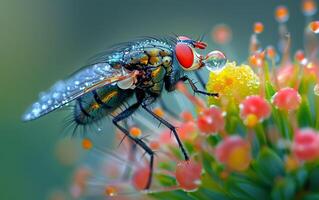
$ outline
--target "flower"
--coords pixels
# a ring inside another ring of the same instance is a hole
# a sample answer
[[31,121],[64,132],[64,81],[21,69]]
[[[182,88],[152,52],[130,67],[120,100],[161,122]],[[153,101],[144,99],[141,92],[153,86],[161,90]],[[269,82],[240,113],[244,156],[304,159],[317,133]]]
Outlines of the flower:
[[92,173],[90,169],[86,167],[80,167],[74,172],[72,184],[70,190],[71,196],[75,198],[78,198],[83,195],[85,191],[87,188],[87,183],[88,179],[92,176]]
[[298,73],[295,67],[289,62],[286,63],[278,68],[277,72],[277,76],[275,77],[277,81],[279,86],[282,87],[286,87],[292,85],[295,80],[297,73]]
[[305,128],[303,129],[297,130],[294,137],[292,147],[292,151],[295,156],[299,159],[305,161],[309,161],[313,160],[317,158],[319,154],[319,137],[316,131],[310,128]]
[[206,134],[213,133],[215,133],[224,129],[225,123],[223,115],[223,113],[220,108],[214,106],[210,108],[203,111],[199,116],[197,120],[197,123],[199,130]]
[[187,161],[181,161],[177,164],[176,169],[176,179],[179,184],[181,188],[187,191],[191,191],[195,190],[199,187],[200,183],[200,182],[202,167],[200,164],[195,162],[191,160]]
[[197,133],[197,129],[196,124],[194,121],[187,121],[189,122],[180,123],[182,124],[178,125],[178,130],[177,128],[178,136],[179,134],[181,140],[190,140],[195,138]]
[[251,152],[250,154],[251,148],[249,142],[245,141],[245,140],[238,136],[230,136],[226,138],[219,144],[218,145],[216,149],[216,156],[219,161],[220,162],[226,165],[230,170],[239,171],[243,171],[247,169],[250,163],[251,159]]
[[134,187],[138,190],[142,190],[146,188],[149,179],[150,173],[150,168],[147,166],[143,167],[141,167],[137,168],[133,174],[132,179],[132,183]]
[[268,102],[263,98],[259,96],[254,95],[246,98],[240,105],[240,116],[244,122],[248,127],[253,127],[258,123],[256,122],[261,121],[269,117],[271,112],[271,108]]
[[219,102],[223,102],[227,104],[231,101],[233,101],[238,104],[247,96],[253,95],[259,93],[260,83],[259,78],[248,65],[244,65],[236,66],[236,62],[228,62],[222,70],[215,72],[211,72],[210,75],[209,80],[207,84],[207,88],[208,92],[215,92],[219,93],[220,98],[216,99],[211,96],[208,101],[210,105],[215,104]]
[[299,108],[301,101],[301,97],[300,95],[295,89],[286,87],[288,88],[286,88],[280,89],[277,93],[276,92],[272,98],[272,103],[278,108],[282,110],[290,111],[291,110],[295,110]]
[[188,111],[183,111],[180,115],[181,119],[186,122],[191,121],[195,120],[193,118],[193,117],[192,113]]

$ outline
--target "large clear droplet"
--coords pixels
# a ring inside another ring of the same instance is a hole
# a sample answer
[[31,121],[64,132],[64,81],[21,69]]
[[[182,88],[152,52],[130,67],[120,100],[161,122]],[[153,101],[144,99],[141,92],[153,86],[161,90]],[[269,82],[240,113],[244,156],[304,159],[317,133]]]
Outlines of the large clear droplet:
[[227,61],[227,59],[225,55],[221,52],[216,50],[217,51],[212,51],[206,55],[206,59],[203,61],[207,69],[211,71],[218,71],[222,69],[225,65]]

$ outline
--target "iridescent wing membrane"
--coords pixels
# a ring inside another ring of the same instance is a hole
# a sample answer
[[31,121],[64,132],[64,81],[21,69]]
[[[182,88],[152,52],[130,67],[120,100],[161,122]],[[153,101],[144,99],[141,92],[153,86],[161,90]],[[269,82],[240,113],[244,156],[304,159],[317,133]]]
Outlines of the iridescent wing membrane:
[[98,88],[126,79],[132,76],[134,73],[127,70],[121,65],[118,63],[126,63],[137,54],[144,52],[144,48],[150,48],[157,47],[171,52],[171,46],[153,38],[144,38],[133,42],[123,43],[113,47],[109,50],[98,55],[89,61],[91,64],[75,73],[67,79],[59,81],[50,89],[46,92],[40,94],[39,100],[30,107],[22,117],[22,121],[29,121],[40,117],[69,103],[74,100],[83,95]]
[[114,68],[107,62],[103,62],[99,63],[93,64],[77,72],[67,79],[59,81],[55,84],[46,92],[40,93],[38,101],[33,104],[26,112],[22,117],[22,121],[27,121],[35,119],[40,117],[69,103],[82,95],[101,87],[105,86],[130,77],[131,73],[123,67],[118,67]]

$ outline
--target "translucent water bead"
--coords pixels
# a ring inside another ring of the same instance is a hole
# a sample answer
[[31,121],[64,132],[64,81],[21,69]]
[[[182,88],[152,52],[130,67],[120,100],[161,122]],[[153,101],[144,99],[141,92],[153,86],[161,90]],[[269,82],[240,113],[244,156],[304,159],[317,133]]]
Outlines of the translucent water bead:
[[227,61],[227,59],[225,55],[221,52],[216,50],[217,51],[212,51],[206,55],[206,59],[202,62],[204,62],[207,69],[211,71],[218,71],[222,69],[225,65]]

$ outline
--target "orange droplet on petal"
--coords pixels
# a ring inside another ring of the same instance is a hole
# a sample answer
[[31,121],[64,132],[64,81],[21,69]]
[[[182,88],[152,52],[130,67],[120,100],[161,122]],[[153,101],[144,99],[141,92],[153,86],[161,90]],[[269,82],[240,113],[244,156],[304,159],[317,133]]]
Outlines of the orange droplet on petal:
[[249,61],[250,65],[257,67],[261,67],[263,65],[263,61],[262,57],[258,54],[254,54],[249,57]]
[[159,108],[161,107],[156,107],[158,108],[153,109],[153,112],[157,115],[162,118],[163,116],[164,118],[164,113],[163,109]]
[[254,25],[254,31],[257,35],[258,34],[262,33],[264,29],[264,25],[260,22],[256,22]]
[[315,34],[319,33],[319,21],[312,21],[309,25],[310,30],[315,33],[317,33]]
[[278,6],[276,9],[275,13],[275,17],[278,22],[283,23],[287,21],[289,17],[289,13],[287,7],[283,6]]
[[137,127],[132,127],[130,130],[130,132],[131,136],[136,137],[140,137],[142,133],[141,129]]
[[317,10],[316,2],[313,0],[303,0],[302,8],[304,15],[309,16],[311,16],[315,14]]
[[113,186],[106,186],[105,191],[105,195],[108,196],[116,196],[117,194],[117,188]]
[[267,57],[271,59],[274,59],[276,55],[276,51],[273,46],[269,46],[268,48],[267,46],[266,54],[267,52]]
[[183,121],[188,122],[189,121],[193,121],[194,120],[193,117],[192,113],[188,111],[183,111],[180,115]]
[[84,138],[82,141],[82,148],[86,150],[88,150],[92,148],[93,146],[93,145],[92,141],[88,138]]
[[295,53],[295,57],[296,61],[297,61],[302,64],[306,64],[306,60],[304,52],[305,51],[299,50]]
[[149,145],[152,150],[158,150],[160,147],[160,143],[158,141],[154,140],[152,141],[150,141]]

